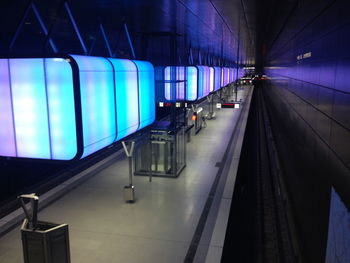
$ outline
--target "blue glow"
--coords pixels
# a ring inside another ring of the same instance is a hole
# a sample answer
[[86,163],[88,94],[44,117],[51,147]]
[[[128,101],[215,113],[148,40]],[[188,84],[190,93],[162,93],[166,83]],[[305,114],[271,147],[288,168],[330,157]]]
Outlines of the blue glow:
[[[168,66],[164,68],[164,94],[165,100],[170,101],[180,101],[184,100],[189,101],[193,101],[197,100],[204,91],[203,89],[200,89],[200,87],[205,88],[199,83],[204,83],[209,85],[209,75],[208,76],[208,80],[201,78],[200,80],[200,76],[206,76],[204,73],[205,67],[201,66],[197,67],[193,66],[189,66],[185,67],[181,66]],[[176,79],[171,79],[171,74],[173,70],[175,71]],[[176,90],[174,94],[172,92],[170,88],[176,86]],[[175,81],[176,81],[176,85],[170,85]],[[199,73],[199,69],[203,72],[203,74]],[[173,98],[174,95],[177,98]],[[207,87],[209,90],[209,86]]]
[[229,68],[224,67],[223,69],[222,67],[222,73],[223,81],[222,85],[223,84],[222,86],[226,86],[229,82]]
[[142,61],[138,61],[134,60],[133,62],[136,64],[138,71],[139,96],[140,121],[139,126],[139,130],[150,124],[154,122],[155,118],[155,85],[154,68],[152,64],[148,62]]
[[[136,131],[152,123],[155,118],[155,96],[154,69],[151,63],[143,61],[135,61],[73,55],[69,59],[57,58],[9,59],[0,59],[0,156],[61,160],[68,160],[89,155]],[[76,119],[75,90],[80,88],[81,118],[82,131],[77,131],[80,119]],[[71,60],[76,61],[77,71],[73,71]],[[83,148],[82,156],[77,155],[79,146]],[[82,134],[82,141],[78,141],[78,132]],[[75,80],[79,81],[79,85],[74,86]],[[74,73],[78,79],[73,80]],[[178,73],[184,75],[184,70]]]
[[224,68],[221,68],[221,87],[222,87],[226,86],[224,84]]
[[169,66],[167,67],[165,67],[164,72],[164,76],[165,84],[164,82],[165,94],[165,99],[170,101],[171,99],[171,87],[170,83],[171,75],[170,77],[171,67]]
[[185,100],[185,82],[186,78],[185,77],[185,67],[181,67],[183,66],[179,67],[176,67],[176,80],[178,81],[176,84],[176,99],[179,100]]
[[234,68],[230,68],[229,70],[230,72],[230,76],[229,81],[230,83],[234,81]]
[[188,66],[187,69],[187,92],[186,97],[187,101],[194,101],[196,100],[198,96],[197,91],[198,93],[198,70],[196,67],[192,66]]
[[209,67],[210,73],[210,92],[213,92],[214,90],[214,69],[213,67]]
[[138,82],[138,76],[137,71],[136,64],[129,60],[121,59],[116,59],[110,58],[111,63],[113,64],[115,75],[116,102],[117,118],[117,136],[116,140],[120,140],[120,139],[129,135],[137,130],[139,125],[139,105]]
[[204,95],[204,70],[202,66],[197,66],[198,70],[198,99],[202,98]]
[[198,80],[199,78],[198,87],[198,99],[202,98],[206,96],[210,93],[210,68],[206,66],[197,66],[199,71]]
[[14,122],[16,128],[17,156],[22,157],[51,159],[50,146],[50,142],[47,107],[45,83],[44,63],[42,59],[35,58],[37,59],[10,59],[10,70],[13,105]]
[[221,85],[221,68],[219,67],[214,67],[214,89],[215,91],[220,89]]
[[46,84],[49,112],[50,131],[52,159],[69,160],[74,158],[77,152],[76,125],[74,101],[73,78],[71,66],[66,60],[57,58],[45,59],[46,77]]
[[[168,66],[164,68],[165,92],[165,99],[169,101],[174,101],[185,100],[186,74],[186,68],[182,66]],[[174,94],[172,93],[171,88],[176,86],[176,90]],[[175,71],[175,79],[172,79],[172,71]],[[175,85],[170,84],[174,82],[175,82],[176,81]]]
[[203,92],[203,96],[207,96],[210,92],[210,68],[206,66],[203,66],[204,72],[204,81]]
[[82,116],[83,132],[84,152],[82,158],[105,147],[110,144],[112,144],[116,136],[116,119],[114,93],[114,81],[113,68],[110,62],[104,58],[73,55],[72,56],[77,63],[79,70],[80,86],[81,98]]
[[0,59],[0,155],[3,156],[16,157],[16,146],[14,130],[14,124],[12,112],[12,104],[11,91],[9,71],[9,63],[8,59]]

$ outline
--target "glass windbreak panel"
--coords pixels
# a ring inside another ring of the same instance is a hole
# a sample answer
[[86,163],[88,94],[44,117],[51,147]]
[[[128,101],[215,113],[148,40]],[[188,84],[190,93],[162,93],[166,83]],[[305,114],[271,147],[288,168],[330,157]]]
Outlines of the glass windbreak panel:
[[220,89],[221,85],[221,68],[219,67],[214,67],[214,89],[215,91],[219,89]]
[[0,59],[0,146],[0,156],[16,157],[16,146],[15,137],[14,130],[15,132],[14,125],[12,107],[12,101],[10,81],[9,68],[9,59]]
[[22,157],[51,159],[50,146],[50,141],[48,119],[45,82],[44,60],[40,58],[33,59],[10,59],[9,63],[13,106],[13,110],[15,129],[15,133],[17,148],[17,156]]
[[139,96],[139,109],[140,119],[139,130],[146,126],[152,123],[155,119],[155,97],[154,68],[152,64],[148,62],[144,61],[133,61],[136,65],[138,70]]
[[117,135],[116,140],[119,140],[137,131],[139,124],[139,104],[138,81],[138,77],[136,65],[135,63],[129,60],[123,59],[113,59],[111,58],[109,59],[112,63],[114,68],[115,78],[116,105],[117,123]]
[[75,114],[74,91],[72,69],[70,63],[61,58],[47,58],[45,62],[46,84],[49,114],[50,135],[52,159],[67,160],[73,159],[77,152],[76,123]]
[[197,99],[198,83],[198,71],[196,67],[192,66],[188,66],[187,69],[187,91],[186,98],[187,96],[187,101],[193,101]]
[[72,55],[73,59],[77,62],[79,70],[81,99],[82,115],[83,132],[84,150],[83,157],[87,156],[113,143],[116,135],[115,95],[114,84],[113,68],[111,64],[107,59],[99,57],[93,57]]

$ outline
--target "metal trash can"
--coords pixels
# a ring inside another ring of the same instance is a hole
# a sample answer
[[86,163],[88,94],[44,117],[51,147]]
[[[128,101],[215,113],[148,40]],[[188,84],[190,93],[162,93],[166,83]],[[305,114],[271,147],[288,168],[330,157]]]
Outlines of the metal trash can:
[[130,186],[124,186],[124,200],[127,202],[134,202],[135,200],[135,189],[133,185],[128,185]]
[[[49,222],[37,221],[38,203],[39,198],[34,194],[20,196],[22,208],[23,208],[26,215],[21,227],[21,232],[23,251],[24,259],[24,263],[70,263],[69,236],[67,224],[57,224]],[[24,202],[25,199],[29,199],[31,204],[31,211],[28,210]]]

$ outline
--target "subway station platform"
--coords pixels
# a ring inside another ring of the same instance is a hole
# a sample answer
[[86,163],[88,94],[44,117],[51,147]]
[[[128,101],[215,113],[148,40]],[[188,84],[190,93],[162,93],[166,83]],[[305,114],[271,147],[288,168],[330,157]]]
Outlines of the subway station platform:
[[[241,148],[248,115],[253,88],[248,86],[238,92],[238,100],[243,99],[240,109],[222,109],[217,111],[215,119],[206,121],[207,126],[200,131],[187,145],[187,166],[177,179],[154,177],[150,183],[149,177],[139,176],[134,177],[136,203],[126,203],[123,198],[123,187],[128,184],[128,162],[123,152],[117,153],[91,168],[89,172],[82,173],[55,188],[42,198],[41,210],[38,215],[40,220],[58,223],[68,223],[69,229],[71,262],[82,262],[86,263],[109,262],[220,262]],[[22,247],[19,224],[0,238],[0,262],[13,263],[23,262]],[[12,219],[22,217],[20,210],[0,220],[4,226]]]

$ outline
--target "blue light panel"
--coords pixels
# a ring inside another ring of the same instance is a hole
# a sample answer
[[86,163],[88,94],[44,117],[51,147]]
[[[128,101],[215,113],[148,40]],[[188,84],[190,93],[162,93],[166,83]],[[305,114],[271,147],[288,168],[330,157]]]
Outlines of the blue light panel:
[[[155,118],[155,97],[154,68],[149,62],[137,61],[71,55],[69,59],[57,58],[9,59],[0,59],[0,156],[61,160],[68,160],[89,155],[136,131],[152,123]],[[76,119],[75,91],[78,87],[80,90],[82,131],[77,131],[80,119]],[[79,86],[74,87],[73,74],[79,82]],[[83,151],[81,156],[76,155],[81,146]],[[77,63],[72,69],[71,59]],[[78,133],[82,135],[82,141],[78,141]]]
[[221,68],[219,67],[214,67],[214,90],[216,91],[220,89],[221,85]]
[[205,66],[197,66],[199,71],[199,75],[198,79],[199,79],[198,86],[199,96],[198,94],[198,99],[202,98],[206,96],[210,93],[210,71],[209,67]]
[[113,64],[115,75],[116,102],[117,124],[117,135],[116,140],[120,140],[120,139],[129,135],[137,130],[139,125],[139,104],[138,81],[138,77],[136,65],[135,63],[129,60],[123,59],[116,59],[110,58],[109,61]]
[[10,79],[9,70],[9,59],[0,59],[0,155],[2,156],[17,157],[16,148],[16,144],[14,124],[12,108],[12,99]]
[[[174,101],[185,100],[186,74],[186,68],[182,66],[168,66],[164,68],[165,92],[165,99],[169,101]],[[172,71],[175,71],[175,74],[176,78],[172,80]],[[172,87],[176,87],[176,92],[173,94],[171,90]],[[171,84],[176,81],[176,82],[175,86]],[[175,94],[176,98],[172,98]]]
[[229,76],[229,81],[230,83],[235,81],[234,75],[235,69],[233,68],[229,68],[230,73]]
[[59,160],[69,160],[74,158],[77,152],[76,124],[75,113],[73,77],[72,69],[70,64],[67,60],[60,58],[49,58],[45,60],[46,85],[49,113],[50,135],[52,159]]
[[171,99],[171,87],[170,83],[171,79],[171,68],[172,67],[168,66],[164,68],[164,78],[165,84],[164,82],[165,95],[165,99],[170,101]]
[[207,96],[210,92],[210,68],[206,66],[203,66],[204,72],[204,89],[203,93],[205,93],[202,95]]
[[84,152],[82,158],[105,147],[108,145],[113,143],[116,136],[116,125],[115,102],[114,79],[113,68],[110,62],[106,58],[71,55],[78,65],[79,70],[80,86],[81,98],[82,116],[83,132]]
[[138,61],[134,60],[133,62],[136,64],[138,71],[139,96],[139,109],[140,117],[139,130],[150,124],[154,122],[155,118],[155,85],[154,68],[152,64],[148,62],[142,61]]
[[213,67],[209,67],[210,73],[210,92],[213,92],[214,90],[214,69]]
[[16,141],[17,147],[17,156],[22,157],[51,159],[50,146],[50,140],[48,120],[47,101],[46,97],[44,64],[43,59],[34,58],[36,59],[9,59],[13,109]]
[[187,70],[187,75],[186,73],[187,78],[186,97],[187,101],[194,101],[196,100],[198,96],[197,91],[198,93],[198,69],[194,66],[189,66],[185,69]]
[[204,76],[204,68],[201,66],[197,66],[198,70],[198,99],[202,98],[204,95],[204,87],[205,83]]

